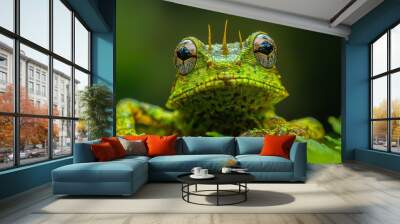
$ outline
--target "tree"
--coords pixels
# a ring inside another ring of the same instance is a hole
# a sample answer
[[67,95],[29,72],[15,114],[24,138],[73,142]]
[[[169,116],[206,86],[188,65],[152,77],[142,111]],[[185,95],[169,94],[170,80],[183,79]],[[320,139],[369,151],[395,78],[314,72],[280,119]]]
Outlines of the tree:
[[[373,130],[374,138],[385,139],[386,139],[387,133],[387,121],[375,121],[372,126]],[[380,102],[377,106],[373,108],[373,118],[386,118],[388,117],[387,108],[387,100],[385,100]],[[392,120],[394,121],[391,121],[391,129],[392,141],[398,141],[400,137],[400,122],[396,120]],[[391,102],[391,117],[396,117],[396,118],[400,117],[400,100],[394,98]]]
[[[46,144],[48,139],[48,119],[44,118],[40,118],[24,117],[24,116],[20,118],[20,134],[19,138],[20,142],[20,148],[24,149],[26,145]],[[5,148],[13,148],[13,116],[0,116],[0,147]],[[46,104],[35,105],[29,98],[28,94],[23,86],[20,89],[20,109],[23,114],[47,114],[47,108]],[[14,103],[14,99],[13,95],[14,90],[13,85],[8,85],[5,92],[0,94],[0,110],[4,112],[13,112]],[[53,129],[53,139],[59,135],[59,128],[55,126]]]
[[[11,116],[0,116],[0,148],[12,148],[13,144],[13,120]],[[13,87],[14,86],[10,85],[6,87],[6,91],[4,93],[0,93],[0,111],[5,112],[13,112],[14,102],[13,91]]]
[[112,110],[113,104],[112,93],[106,86],[97,84],[86,88],[80,93],[80,107],[83,109],[82,114],[82,119],[85,121],[80,123],[79,127],[87,126],[89,135],[89,139],[95,139],[109,135],[108,131],[112,125]]

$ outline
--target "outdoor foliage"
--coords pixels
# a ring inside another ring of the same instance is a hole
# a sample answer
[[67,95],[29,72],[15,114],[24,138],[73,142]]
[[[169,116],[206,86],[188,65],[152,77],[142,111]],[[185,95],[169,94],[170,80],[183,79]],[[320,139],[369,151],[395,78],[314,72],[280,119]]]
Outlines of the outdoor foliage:
[[[48,119],[41,118],[21,117],[20,122],[21,129],[20,130],[20,148],[24,149],[26,145],[46,144],[48,137]],[[0,116],[0,146],[4,148],[13,148],[13,120],[11,116]],[[30,100],[25,88],[21,87],[20,90],[20,105],[23,110],[24,114],[47,114],[48,107],[40,105],[41,106],[36,105]],[[2,111],[13,112],[14,101],[13,92],[13,86],[9,85],[5,93],[0,94],[0,107]],[[57,138],[59,134],[59,129],[55,124],[53,138]]]
[[96,139],[105,136],[109,136],[108,130],[112,125],[112,110],[113,104],[112,93],[106,86],[102,85],[95,85],[85,88],[80,94],[80,107],[83,109],[82,114],[82,120],[85,121],[79,125],[82,126],[87,126],[89,139]]
[[[387,123],[386,121],[382,121],[380,122],[373,122],[373,128],[374,138],[381,138],[386,139],[387,131]],[[388,117],[387,108],[387,101],[380,101],[379,105],[373,108],[373,118],[386,118]],[[391,124],[392,139],[397,141],[400,137],[400,122],[394,120]],[[391,117],[400,117],[400,101],[396,99],[391,101]]]

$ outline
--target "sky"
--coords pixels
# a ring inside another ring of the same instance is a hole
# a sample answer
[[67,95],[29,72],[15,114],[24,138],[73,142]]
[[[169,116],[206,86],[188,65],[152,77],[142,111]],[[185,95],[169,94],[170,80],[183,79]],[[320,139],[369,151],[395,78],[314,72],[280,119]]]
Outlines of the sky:
[[391,55],[391,60],[392,58],[391,65],[392,69],[399,67],[400,67],[400,24],[395,27],[395,28],[391,30],[391,50],[392,48]]
[[[49,16],[48,11],[49,9],[48,0],[20,0],[20,11],[21,17],[20,26],[20,32],[22,36],[48,49],[49,41]],[[71,18],[72,14],[63,4],[60,0],[53,0],[54,30],[53,36],[54,50],[56,53],[70,60],[71,60],[71,29],[72,31]],[[75,21],[76,30],[75,34],[76,44],[76,49],[75,56],[76,63],[85,68],[88,68],[88,33],[86,30],[78,20]],[[13,30],[13,0],[0,0],[0,25],[10,30]],[[48,57],[26,46],[21,46],[21,50],[23,50],[27,56],[29,56],[45,64],[48,64]],[[6,39],[2,36],[0,36],[0,41]]]
[[[373,44],[373,75],[377,75],[387,71],[387,33],[380,38]],[[398,25],[393,29],[391,31],[391,67],[392,69],[400,67],[400,25]],[[387,78],[385,77],[374,79],[373,84],[373,107],[377,107],[383,101],[387,100]],[[391,80],[391,97],[393,101],[395,99],[400,100],[400,72],[392,75]]]
[[[373,57],[372,61],[373,63],[372,69],[373,71],[373,76],[376,75],[380,74],[386,71],[387,71],[387,35],[385,34],[380,38],[372,45]],[[373,82],[373,107],[378,107],[381,103],[382,101],[386,101],[387,99],[387,78],[385,77],[380,77],[382,78],[374,79]]]

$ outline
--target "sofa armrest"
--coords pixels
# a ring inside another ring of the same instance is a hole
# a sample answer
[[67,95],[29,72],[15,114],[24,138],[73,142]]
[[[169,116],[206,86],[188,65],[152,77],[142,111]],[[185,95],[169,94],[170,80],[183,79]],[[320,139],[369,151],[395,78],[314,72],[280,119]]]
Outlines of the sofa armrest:
[[290,159],[293,163],[294,169],[293,174],[294,172],[294,180],[297,181],[304,181],[306,180],[307,162],[307,143],[298,142],[294,142],[292,146],[290,152]]
[[95,141],[84,142],[80,143],[76,143],[74,144],[73,163],[78,163],[95,162],[96,160],[91,150],[91,146],[92,144],[96,144],[100,142],[99,140],[95,140]]

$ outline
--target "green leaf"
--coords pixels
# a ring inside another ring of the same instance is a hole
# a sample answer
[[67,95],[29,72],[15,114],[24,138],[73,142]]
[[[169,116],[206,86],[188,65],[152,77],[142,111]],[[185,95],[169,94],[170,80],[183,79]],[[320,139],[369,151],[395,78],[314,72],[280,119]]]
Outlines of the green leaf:
[[82,118],[87,125],[88,130],[89,134],[89,139],[95,139],[110,135],[107,131],[112,125],[112,109],[113,105],[112,92],[105,86],[101,84],[96,84],[86,88],[80,92],[79,97],[80,106],[82,109]]
[[315,164],[337,164],[342,162],[341,159],[341,150],[340,150],[333,148],[322,142],[319,142],[315,140],[311,139],[307,139],[297,136],[296,140],[300,142],[306,142],[307,144],[307,159],[308,163]]
[[328,122],[331,126],[334,132],[340,135],[341,135],[341,119],[339,118],[333,117],[335,116],[331,116],[328,118]]

